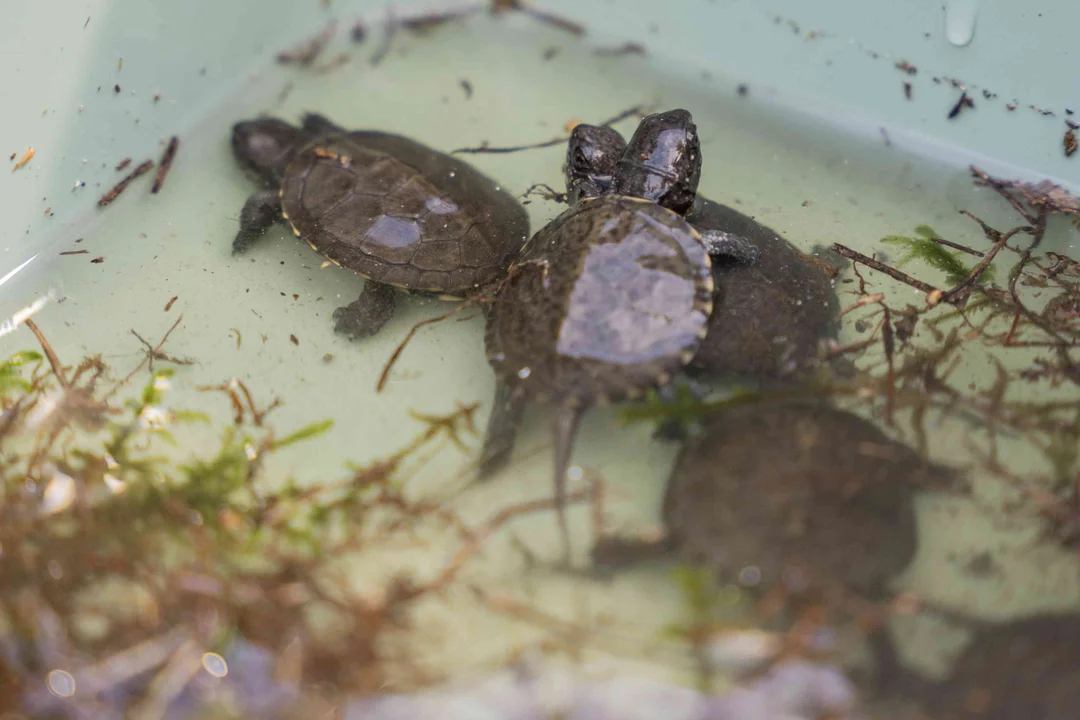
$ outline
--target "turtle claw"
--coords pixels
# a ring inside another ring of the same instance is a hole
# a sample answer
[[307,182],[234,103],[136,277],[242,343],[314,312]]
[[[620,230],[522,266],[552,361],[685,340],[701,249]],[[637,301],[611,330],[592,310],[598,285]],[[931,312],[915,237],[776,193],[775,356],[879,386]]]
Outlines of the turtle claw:
[[759,250],[751,240],[741,236],[719,230],[708,230],[701,232],[701,237],[709,255],[714,258],[729,258],[746,265],[754,265],[759,259]]
[[369,280],[359,298],[349,305],[337,308],[333,313],[335,323],[335,331],[353,340],[369,337],[377,333],[393,315],[395,304],[395,291],[392,287]]

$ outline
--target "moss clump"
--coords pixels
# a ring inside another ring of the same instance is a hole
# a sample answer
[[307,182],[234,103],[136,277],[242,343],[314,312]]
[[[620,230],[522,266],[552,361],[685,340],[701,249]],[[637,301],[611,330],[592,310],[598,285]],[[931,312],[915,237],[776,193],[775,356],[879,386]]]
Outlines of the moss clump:
[[[943,237],[928,225],[919,225],[914,228],[915,237],[892,235],[882,238],[882,243],[902,247],[908,252],[898,260],[898,265],[904,265],[915,259],[921,260],[944,274],[948,283],[953,286],[962,284],[972,271],[961,259],[962,252],[950,250],[945,246],[934,241]],[[992,264],[977,278],[980,283],[994,283],[994,268]]]

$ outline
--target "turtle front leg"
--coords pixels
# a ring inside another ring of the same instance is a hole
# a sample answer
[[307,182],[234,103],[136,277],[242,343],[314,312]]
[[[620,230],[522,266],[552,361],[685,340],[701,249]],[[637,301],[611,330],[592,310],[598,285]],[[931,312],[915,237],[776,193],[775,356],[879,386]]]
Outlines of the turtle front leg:
[[755,264],[760,256],[757,246],[750,240],[741,236],[719,230],[708,230],[701,232],[701,237],[709,255],[714,258],[730,258],[742,264],[751,265]]
[[282,219],[280,197],[277,190],[263,190],[249,197],[242,208],[240,218],[240,229],[235,238],[232,245],[233,255],[243,253],[275,223]]
[[492,408],[487,427],[477,475],[478,479],[485,480],[507,464],[511,455],[524,413],[526,402],[524,395],[514,392],[506,382],[500,379],[496,383]]
[[368,337],[377,333],[393,315],[396,299],[396,290],[388,285],[367,279],[364,289],[358,299],[346,306],[338,308],[333,312],[333,317],[336,322],[335,331],[347,336],[351,340]]

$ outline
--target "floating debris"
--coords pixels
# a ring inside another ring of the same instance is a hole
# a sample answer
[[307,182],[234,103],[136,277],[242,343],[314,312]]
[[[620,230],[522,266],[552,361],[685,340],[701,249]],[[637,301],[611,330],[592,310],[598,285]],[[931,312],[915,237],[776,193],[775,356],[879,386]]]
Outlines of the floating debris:
[[1066,157],[1070,157],[1078,150],[1078,142],[1076,134],[1077,125],[1070,122],[1064,135],[1063,142],[1063,146]]
[[917,70],[916,66],[905,60],[900,60],[895,63],[895,67],[903,72],[907,73],[909,75],[913,75],[917,74]]
[[471,99],[473,92],[473,87],[471,83],[468,79],[463,79],[459,82],[464,92],[466,100]]
[[99,207],[105,207],[115,200],[127,187],[131,182],[140,176],[147,173],[152,169],[154,164],[152,160],[146,160],[138,166],[130,173],[119,182],[100,199],[97,203]]
[[301,66],[310,66],[318,57],[332,38],[336,30],[337,22],[332,20],[315,36],[296,47],[278,53],[276,60],[279,64],[297,64]]
[[[35,149],[32,147],[28,147],[21,158],[16,163],[12,169],[12,172],[16,171],[27,165],[36,153]],[[14,154],[11,156],[12,160],[15,156]]]
[[178,298],[178,296],[173,296],[167,303],[164,308],[164,312],[169,312],[174,304]]
[[466,18],[474,14],[477,9],[463,10],[456,11],[436,12],[429,12],[403,18],[399,22],[401,27],[417,35],[426,35],[446,24]]
[[947,116],[948,119],[955,119],[965,107],[974,109],[974,103],[966,91],[963,91],[958,101],[950,111]]
[[163,185],[169,171],[174,160],[178,147],[179,142],[178,137],[174,135],[170,139],[160,161],[158,171],[155,177],[151,190],[151,194],[157,194]]
[[639,55],[643,56],[648,54],[645,46],[636,42],[627,42],[619,46],[611,48],[599,48],[594,51],[595,55],[599,56],[614,57],[628,55]]

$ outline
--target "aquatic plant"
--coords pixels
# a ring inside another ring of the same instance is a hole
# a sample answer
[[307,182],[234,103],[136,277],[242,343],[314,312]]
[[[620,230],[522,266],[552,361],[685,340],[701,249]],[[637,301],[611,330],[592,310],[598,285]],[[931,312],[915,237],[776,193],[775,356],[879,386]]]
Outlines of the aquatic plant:
[[[963,283],[972,270],[960,260],[962,250],[948,250],[941,235],[931,227],[925,224],[914,227],[915,237],[892,235],[882,238],[881,243],[902,247],[908,252],[896,262],[900,265],[904,265],[915,259],[921,260],[945,275],[946,282],[951,285]],[[978,283],[994,283],[994,268],[990,264],[977,278]],[[978,251],[969,251],[977,256],[982,256]]]
[[[405,492],[410,458],[420,450],[474,432],[471,405],[444,416],[413,414],[424,427],[413,442],[372,464],[352,467],[335,480],[308,484],[268,478],[264,468],[275,453],[319,436],[333,426],[325,419],[279,434],[269,420],[279,402],[264,403],[239,379],[197,390],[209,401],[224,397],[232,411],[232,422],[218,428],[207,411],[172,407],[173,367],[156,367],[137,392],[125,392],[126,384],[153,361],[167,360],[160,341],[127,376],[112,384],[101,357],[86,357],[73,371],[63,365],[38,325],[26,321],[44,350],[17,352],[0,365],[0,711],[39,717],[160,717],[168,711],[194,717],[296,717],[313,703],[394,688],[420,687],[436,680],[420,670],[404,646],[388,639],[410,633],[410,607],[453,584],[487,538],[517,516],[552,508],[546,498],[500,509],[482,526],[469,527],[449,507]],[[420,526],[433,524],[458,537],[460,545],[434,577],[414,578],[405,567],[387,583],[359,594],[347,589],[335,568],[380,544],[409,538]],[[194,425],[219,437],[208,450],[194,451],[177,437]],[[217,681],[232,675],[228,688]]]

